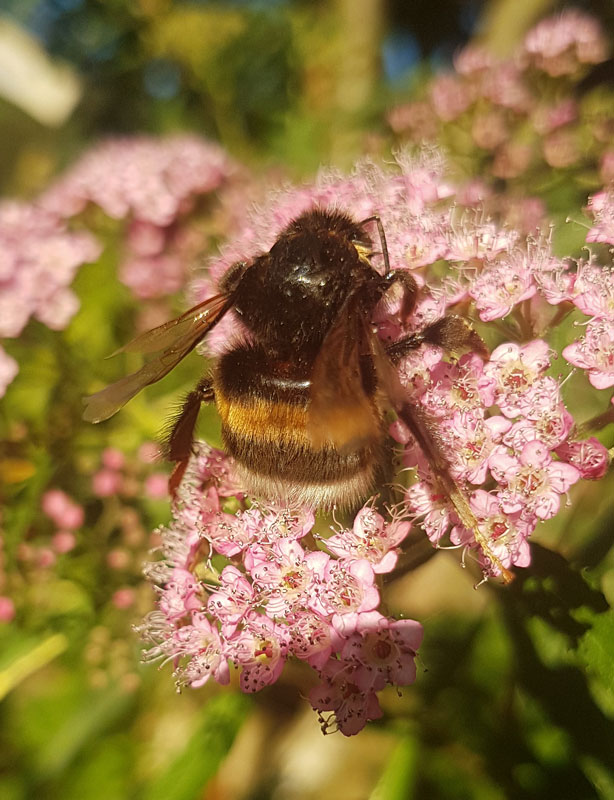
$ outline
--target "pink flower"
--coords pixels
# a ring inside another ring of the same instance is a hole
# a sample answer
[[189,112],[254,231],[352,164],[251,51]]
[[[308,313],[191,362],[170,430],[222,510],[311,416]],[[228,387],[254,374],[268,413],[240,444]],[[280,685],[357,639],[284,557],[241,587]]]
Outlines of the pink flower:
[[375,574],[372,566],[364,559],[348,562],[328,561],[322,571],[321,586],[318,592],[317,601],[312,607],[325,615],[332,615],[332,622],[336,629],[343,625],[343,635],[349,635],[356,625],[359,613],[374,610],[379,604],[379,592],[374,584]]
[[467,45],[454,56],[454,67],[459,74],[466,76],[472,76],[478,73],[482,73],[486,72],[492,68],[495,61],[495,57],[487,48],[472,42]]
[[43,569],[47,569],[51,567],[56,563],[57,557],[55,552],[50,547],[40,547],[35,553],[37,565]]
[[[318,711],[323,732],[337,729],[347,736],[356,734],[366,725],[367,721],[379,718],[382,714],[375,691],[362,691],[356,677],[359,667],[331,658],[320,671],[322,684],[309,691],[309,699],[314,710]],[[323,712],[333,712],[326,718]]]
[[423,637],[422,625],[412,620],[400,620],[392,621],[375,611],[359,615],[356,631],[345,643],[342,650],[343,659],[358,666],[355,676],[357,683],[363,691],[383,688],[385,684],[401,686],[412,684],[416,677],[415,657]]
[[149,614],[139,629],[145,641],[152,645],[146,653],[146,660],[150,662],[162,659],[163,663],[172,659],[176,665],[174,675],[179,686],[186,685],[197,688],[205,684],[210,677],[223,685],[229,682],[229,668],[223,642],[217,630],[201,612],[195,611],[191,614],[189,622],[175,629],[169,623],[157,610]]
[[158,297],[174,293],[182,287],[185,279],[185,261],[177,254],[158,254],[154,256],[131,256],[123,261],[119,273],[119,278],[132,292],[137,298],[146,299]]
[[129,587],[125,587],[120,589],[119,589],[113,593],[111,601],[115,607],[121,610],[127,609],[133,606],[136,598],[135,590]]
[[610,244],[614,244],[614,191],[611,187],[607,189],[589,197],[588,210],[594,217],[595,221],[593,226],[589,231],[586,238],[586,242],[597,242]]
[[600,162],[600,177],[603,184],[606,185],[614,180],[614,150],[609,149],[605,151],[601,157]]
[[331,656],[334,644],[338,645],[339,639],[330,623],[321,615],[309,610],[302,610],[295,612],[287,617],[289,625],[288,632],[288,642],[289,652],[301,660],[307,661],[315,669],[321,669]]
[[196,457],[191,460],[188,473],[186,477],[186,481],[201,487],[205,485],[212,485],[221,497],[241,496],[241,488],[234,473],[234,467],[232,459],[226,453],[201,442],[195,445]]
[[108,552],[106,558],[106,562],[111,569],[116,570],[123,570],[127,569],[131,561],[130,553],[126,550],[121,548],[114,548]]
[[574,424],[574,419],[568,411],[562,401],[559,384],[551,377],[541,377],[527,390],[526,403],[526,409],[523,417],[519,418],[503,438],[503,443],[519,452],[527,441],[538,439],[552,449],[564,441],[569,434]]
[[129,247],[136,256],[145,258],[159,255],[165,247],[166,241],[166,228],[147,221],[135,219],[129,225],[126,237],[127,243]]
[[484,270],[474,282],[469,292],[476,302],[476,306],[480,313],[480,320],[489,321],[504,317],[519,303],[533,296],[536,291],[531,272],[526,264],[523,256],[513,252],[506,260]]
[[485,73],[482,83],[481,91],[483,97],[491,101],[494,105],[509,109],[519,114],[526,115],[534,105],[535,100],[520,68],[514,60],[509,60],[494,64],[492,68]]
[[478,147],[488,150],[493,150],[507,140],[509,136],[509,131],[505,121],[505,117],[503,113],[497,110],[493,110],[486,113],[476,115],[473,120],[471,132],[473,139]]
[[492,404],[492,393],[482,391],[483,361],[479,356],[473,353],[467,353],[454,363],[441,360],[430,365],[430,376],[431,384],[421,396],[421,401],[425,408],[435,417],[448,417],[456,411],[467,412],[474,410],[481,410],[483,406]]
[[371,507],[367,505],[360,510],[355,518],[352,530],[344,530],[323,541],[329,551],[341,559],[365,559],[370,562],[376,574],[390,572],[395,566],[397,559],[397,547],[407,536],[411,528],[410,522],[397,520],[387,524],[383,517]]
[[[524,567],[530,564],[530,551],[527,539],[534,527],[529,515],[523,518],[520,514],[511,514],[503,510],[503,504],[500,498],[479,488],[471,497],[470,506],[477,519],[480,532],[485,536],[491,551],[499,560],[503,567],[508,568],[513,565]],[[498,575],[500,571],[499,567],[490,561],[484,553],[480,551],[480,559],[490,575]],[[457,537],[452,537],[453,542],[475,545],[473,536],[465,530],[460,536],[458,532],[462,529],[457,529]]]
[[499,229],[494,223],[481,221],[474,215],[468,212],[459,222],[450,220],[446,233],[448,241],[448,251],[445,257],[452,261],[458,261],[465,262],[474,260],[480,262],[486,262],[494,260],[497,255],[512,248],[518,237],[516,231]]
[[175,657],[190,656],[188,660],[178,666],[175,671],[175,675],[180,685],[188,685],[193,688],[198,688],[202,686],[211,678],[221,685],[229,684],[230,676],[228,661],[225,652],[225,646],[217,630],[211,623],[204,613],[196,611],[192,613],[191,624],[178,629],[173,638]]
[[165,499],[169,496],[168,485],[168,477],[165,473],[157,472],[146,477],[144,484],[145,495],[153,499]]
[[580,263],[574,285],[572,302],[587,316],[614,320],[614,272],[612,268],[605,267],[592,263]]
[[78,308],[78,300],[69,287],[78,269],[84,264],[98,259],[101,247],[89,233],[70,232],[59,217],[37,206],[5,200],[0,205],[0,322],[0,337],[18,337],[30,318],[34,316],[50,328],[57,330],[64,329]]
[[[310,208],[343,208],[357,220],[381,213],[392,269],[412,269],[420,290],[412,314],[402,312],[401,293],[390,292],[369,321],[384,346],[436,323],[449,313],[474,317],[476,308],[490,325],[476,325],[494,349],[490,359],[475,332],[446,348],[429,343],[418,346],[398,364],[398,386],[390,369],[399,418],[389,425],[409,487],[393,511],[381,512],[369,503],[327,539],[320,537],[312,509],[284,508],[245,497],[231,460],[206,445],[197,445],[175,500],[171,524],[160,532],[160,557],[146,572],[159,587],[158,612],[148,617],[142,632],[151,645],[146,658],[173,659],[177,681],[197,687],[211,675],[223,683],[230,662],[239,666],[243,691],[254,692],[278,680],[288,658],[297,658],[318,672],[322,682],[309,696],[326,732],[336,727],[349,736],[381,714],[376,693],[386,686],[412,683],[422,628],[415,621],[390,619],[381,614],[380,574],[392,571],[411,526],[418,518],[434,546],[451,545],[480,564],[483,575],[510,579],[509,568],[529,565],[529,539],[539,521],[552,518],[560,509],[560,498],[581,476],[600,477],[607,466],[607,452],[593,441],[581,444],[568,440],[577,423],[563,401],[558,379],[544,375],[560,350],[556,336],[537,340],[534,331],[551,331],[575,306],[593,315],[585,335],[602,334],[600,354],[607,351],[606,326],[614,321],[609,310],[609,274],[598,272],[596,256],[577,266],[554,256],[550,237],[523,237],[517,230],[498,227],[479,207],[459,213],[450,202],[454,189],[445,181],[438,155],[412,159],[402,153],[393,172],[366,161],[350,176],[324,171],[314,184],[281,191],[253,215],[213,265],[216,280],[237,260],[249,261],[270,248],[285,225],[299,213]],[[471,93],[498,90],[507,125],[513,117],[510,108],[529,110],[536,100],[523,95],[520,68],[501,70],[502,86],[493,88],[491,76],[477,66],[471,73]],[[227,338],[246,335],[230,316],[216,333],[218,347],[228,350]],[[192,293],[211,294],[215,286],[199,280]],[[588,346],[581,352],[590,373],[595,367]],[[374,269],[383,270],[383,258],[373,255]],[[373,249],[379,249],[377,233],[373,230]],[[432,326],[424,335],[434,341]]]
[[12,621],[15,616],[15,607],[13,602],[11,598],[4,596],[0,596],[0,623],[8,623]]
[[143,136],[108,140],[92,149],[60,178],[42,198],[45,207],[65,217],[76,216],[90,202],[100,206],[110,217],[123,218],[131,213],[137,220],[157,226],[166,226],[173,222],[186,200],[192,196],[209,192],[218,186],[233,168],[224,152],[216,145],[191,135],[179,135],[162,139]]
[[588,323],[585,335],[582,339],[564,348],[563,355],[570,363],[587,371],[590,383],[597,389],[604,389],[614,386],[614,320],[595,320]]
[[517,141],[511,140],[501,144],[501,146],[497,148],[492,166],[492,174],[496,177],[506,180],[510,180],[523,175],[529,168],[534,155],[532,147],[522,141]]
[[249,693],[258,691],[277,680],[283,669],[287,653],[286,634],[284,628],[265,616],[252,614],[246,618],[243,630],[235,634],[227,640],[228,653],[232,660],[242,667],[240,682],[242,691]]
[[612,460],[608,451],[594,436],[588,439],[579,441],[568,440],[555,449],[560,459],[569,463],[576,467],[584,479],[596,480],[605,476]]
[[558,128],[576,120],[578,116],[579,110],[576,100],[572,98],[566,98],[553,105],[545,106],[541,106],[536,109],[532,115],[535,128],[538,133],[542,135],[549,133]]
[[512,343],[502,344],[494,350],[488,363],[484,365],[484,374],[480,384],[481,391],[493,391],[493,402],[498,405],[505,416],[512,418],[527,411],[530,406],[526,393],[550,363],[550,348],[544,340],[535,340],[522,346]]
[[552,255],[550,240],[539,239],[535,241],[530,239],[527,243],[527,255],[534,280],[542,297],[549,303],[555,305],[571,300],[576,274],[570,271],[569,266],[561,260]]
[[448,122],[455,119],[467,109],[472,100],[470,88],[464,83],[452,74],[441,74],[433,81],[430,88],[431,99],[436,112],[443,121]]
[[52,538],[52,545],[55,552],[61,554],[69,552],[76,546],[76,538],[73,531],[61,530],[56,532]]
[[461,481],[466,481],[473,484],[482,484],[485,480],[490,460],[496,445],[511,427],[512,423],[503,417],[498,415],[484,420],[479,412],[455,412],[452,418],[442,428],[442,439],[450,446],[452,475]]
[[192,611],[197,610],[201,607],[200,588],[198,581],[187,570],[176,567],[172,572],[171,578],[162,591],[158,604],[167,619],[171,621],[180,619]]
[[608,48],[606,39],[597,20],[577,9],[570,8],[556,16],[549,17],[536,25],[526,36],[524,46],[536,65],[552,76],[559,76],[575,73],[581,63],[601,63],[607,56]]
[[207,606],[210,613],[222,622],[224,629],[232,632],[252,607],[256,605],[255,593],[251,583],[238,568],[228,565],[222,571],[219,578],[219,590],[211,592]]
[[218,511],[204,512],[201,524],[201,535],[209,541],[217,552],[228,557],[234,556],[242,552],[252,543],[256,541],[263,524],[263,517],[257,509],[252,509],[236,514],[229,514]]
[[123,475],[115,470],[107,469],[99,469],[92,477],[92,490],[95,495],[99,497],[109,497],[118,494],[121,490],[124,480]]
[[69,530],[74,530],[80,527],[84,521],[84,511],[82,507],[76,503],[65,493],[58,489],[52,489],[46,491],[43,495],[41,503],[42,509],[53,521],[59,528],[63,528]]
[[103,466],[110,470],[120,470],[124,468],[126,461],[124,453],[120,450],[116,448],[105,448],[102,453],[101,460]]
[[276,618],[284,617],[296,610],[309,607],[316,596],[316,587],[324,562],[328,560],[325,554],[314,552],[306,553],[297,541],[282,538],[268,547],[251,547],[250,558],[246,563],[255,586],[261,590],[262,603],[266,605],[266,615]]
[[453,519],[449,502],[439,489],[434,487],[429,481],[418,481],[406,490],[404,504],[408,513],[417,517],[423,517],[422,525],[431,543],[437,546],[448,530]]
[[573,131],[566,129],[552,131],[543,141],[543,146],[544,158],[549,166],[559,169],[569,167],[576,163],[580,159],[582,151],[582,145],[577,134]]
[[139,298],[152,298],[175,292],[184,284],[186,266],[197,252],[202,252],[205,243],[202,234],[195,228],[189,229],[185,223],[194,205],[194,199],[218,188],[228,179],[234,168],[230,160],[217,145],[190,135],[179,135],[160,139],[143,136],[109,140],[93,148],[66,172],[40,199],[44,207],[60,217],[69,218],[81,213],[89,203],[97,204],[109,216],[116,219],[129,219],[126,241],[127,250],[120,269],[120,278]]
[[527,443],[523,448],[518,457],[507,456],[502,453],[491,460],[491,469],[497,480],[506,487],[500,494],[501,507],[504,512],[514,514],[525,509],[533,513],[540,519],[549,519],[557,514],[560,503],[560,495],[566,492],[581,476],[577,468],[563,461],[553,461],[549,449],[542,443],[535,440]]

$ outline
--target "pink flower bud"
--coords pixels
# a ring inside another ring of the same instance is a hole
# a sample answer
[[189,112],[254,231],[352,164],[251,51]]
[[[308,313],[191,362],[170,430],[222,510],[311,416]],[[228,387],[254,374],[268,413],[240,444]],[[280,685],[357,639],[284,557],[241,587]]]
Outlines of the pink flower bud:
[[11,598],[4,596],[0,596],[0,622],[6,623],[10,622],[14,619],[15,615],[15,607],[13,602]]
[[97,497],[108,497],[118,494],[123,485],[123,478],[121,474],[113,470],[107,469],[101,469],[93,475],[92,482],[92,490]]
[[84,511],[82,507],[77,504],[65,493],[58,489],[54,489],[46,491],[42,498],[42,509],[55,523],[58,527],[73,530],[78,528],[83,524],[84,518]]
[[69,552],[76,546],[76,537],[72,531],[62,530],[57,532],[56,532],[52,538],[52,546],[56,553],[60,554]]
[[115,607],[121,610],[127,609],[133,605],[136,597],[134,589],[127,587],[117,590],[112,597],[112,602]]
[[164,473],[154,473],[145,479],[144,489],[147,496],[153,499],[162,499],[168,497],[168,476]]
[[116,448],[107,448],[103,451],[101,459],[103,466],[111,470],[120,471],[125,465],[125,456],[123,452]]

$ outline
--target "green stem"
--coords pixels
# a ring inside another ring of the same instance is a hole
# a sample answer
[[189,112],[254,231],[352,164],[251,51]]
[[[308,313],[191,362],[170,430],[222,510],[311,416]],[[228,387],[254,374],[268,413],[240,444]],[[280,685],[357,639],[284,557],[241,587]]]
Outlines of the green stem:
[[584,438],[590,431],[598,431],[602,429],[607,425],[614,422],[614,407],[612,404],[609,409],[602,413],[584,422],[576,428],[576,432],[579,438]]

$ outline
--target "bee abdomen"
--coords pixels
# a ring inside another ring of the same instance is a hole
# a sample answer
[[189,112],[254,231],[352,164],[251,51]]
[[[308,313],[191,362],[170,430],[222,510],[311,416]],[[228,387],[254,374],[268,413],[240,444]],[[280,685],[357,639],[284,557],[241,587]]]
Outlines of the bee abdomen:
[[372,486],[376,467],[381,455],[381,432],[378,428],[359,441],[353,433],[347,442],[329,442],[314,444],[308,430],[308,404],[302,405],[268,401],[260,397],[229,398],[216,389],[216,402],[222,422],[222,434],[226,448],[236,461],[247,490],[257,496],[271,498],[290,504],[303,503],[328,506],[337,505],[347,506],[366,494]]

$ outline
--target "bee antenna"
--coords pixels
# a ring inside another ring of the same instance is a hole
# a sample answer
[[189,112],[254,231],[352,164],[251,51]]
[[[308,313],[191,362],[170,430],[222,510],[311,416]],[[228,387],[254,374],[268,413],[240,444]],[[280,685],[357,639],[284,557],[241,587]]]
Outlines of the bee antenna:
[[381,244],[381,250],[384,261],[386,275],[389,275],[391,271],[390,266],[389,257],[386,238],[383,225],[380,216],[375,214],[369,217],[368,217],[361,222],[361,226],[375,221],[378,231]]

